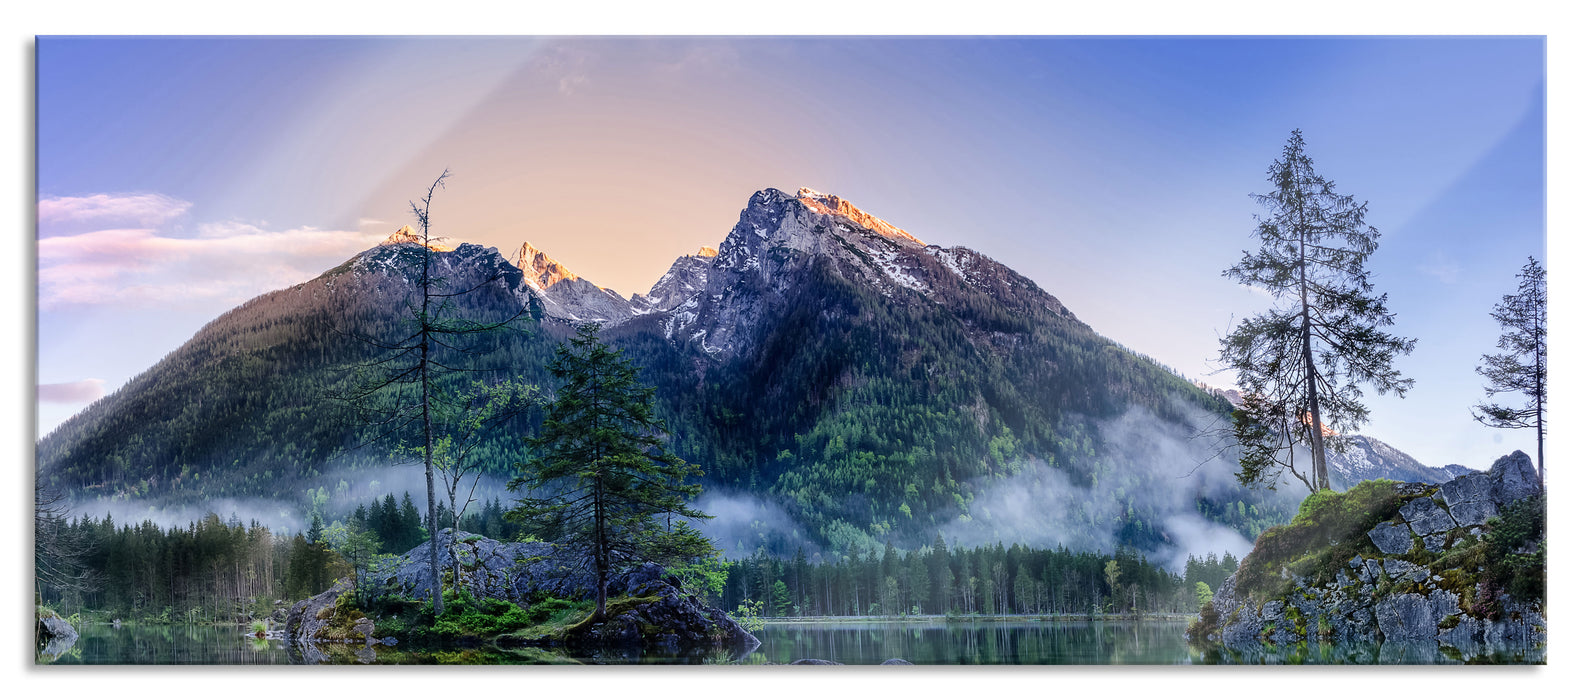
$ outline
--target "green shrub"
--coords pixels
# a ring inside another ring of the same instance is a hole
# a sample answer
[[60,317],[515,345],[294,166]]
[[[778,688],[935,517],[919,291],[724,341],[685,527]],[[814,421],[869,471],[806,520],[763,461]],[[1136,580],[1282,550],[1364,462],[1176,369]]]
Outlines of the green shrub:
[[434,634],[445,637],[466,636],[490,636],[518,629],[530,625],[532,621],[527,611],[508,601],[492,599],[475,600],[463,593],[447,593],[447,607],[444,614],[434,621],[431,629]]
[[1363,482],[1344,492],[1322,490],[1307,497],[1289,525],[1272,527],[1259,536],[1252,552],[1244,559],[1237,573],[1237,594],[1258,603],[1282,596],[1290,585],[1281,575],[1282,569],[1301,576],[1323,579],[1332,577],[1357,553],[1378,553],[1366,532],[1395,514],[1402,500],[1395,490],[1396,482],[1382,479]]
[[[1486,579],[1495,591],[1503,590],[1522,603],[1543,599],[1546,587],[1546,499],[1542,494],[1509,504],[1496,518],[1489,520],[1489,532],[1485,537],[1488,548],[1486,558],[1489,565]],[[1521,551],[1530,548],[1536,549],[1531,552]]]
[[1207,640],[1209,634],[1217,631],[1220,622],[1218,614],[1211,602],[1206,602],[1201,605],[1199,615],[1188,624],[1187,633],[1190,640],[1200,642]]

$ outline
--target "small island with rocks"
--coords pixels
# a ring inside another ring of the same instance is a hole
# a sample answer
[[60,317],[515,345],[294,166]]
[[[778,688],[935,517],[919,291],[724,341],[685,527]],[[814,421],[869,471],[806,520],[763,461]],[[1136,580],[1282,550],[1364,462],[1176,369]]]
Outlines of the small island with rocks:
[[1187,632],[1196,644],[1235,654],[1244,661],[1264,653],[1280,659],[1283,647],[1324,642],[1380,641],[1388,648],[1383,657],[1360,660],[1369,663],[1411,663],[1414,654],[1448,648],[1461,658],[1520,654],[1545,644],[1545,497],[1530,459],[1520,450],[1497,461],[1489,471],[1464,475],[1439,485],[1381,480],[1365,482],[1341,493],[1322,490],[1308,497],[1290,525],[1265,530],[1235,574],[1225,581]]
[[646,653],[677,657],[742,656],[758,648],[758,640],[730,617],[683,589],[682,582],[651,562],[635,566],[611,578],[606,619],[592,623],[594,581],[587,557],[567,547],[541,542],[502,543],[480,535],[448,529],[439,532],[440,568],[452,582],[445,594],[450,607],[436,620],[430,603],[428,543],[375,565],[358,580],[344,577],[328,590],[292,606],[285,618],[284,635],[307,661],[334,648],[330,645],[395,646],[406,644],[480,649],[523,656],[538,653],[547,661],[610,655],[625,657]]

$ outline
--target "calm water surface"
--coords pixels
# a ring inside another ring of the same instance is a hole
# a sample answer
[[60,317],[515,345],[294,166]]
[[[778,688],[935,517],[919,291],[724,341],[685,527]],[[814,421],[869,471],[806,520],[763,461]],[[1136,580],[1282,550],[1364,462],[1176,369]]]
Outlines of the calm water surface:
[[77,642],[69,648],[41,650],[35,658],[38,664],[215,664],[238,665],[312,664],[540,664],[544,663],[643,664],[785,664],[804,658],[826,659],[849,664],[876,664],[895,657],[917,664],[976,665],[994,664],[1099,665],[1266,664],[1377,664],[1546,663],[1545,649],[1485,647],[1458,649],[1433,643],[1333,644],[1196,649],[1183,640],[1186,621],[830,621],[807,623],[770,622],[756,635],[763,644],[746,655],[711,654],[687,657],[619,654],[574,658],[558,650],[500,650],[492,647],[424,649],[406,646],[366,648],[360,645],[289,645],[281,641],[252,639],[242,627],[129,625],[117,630],[107,625],[85,625]]

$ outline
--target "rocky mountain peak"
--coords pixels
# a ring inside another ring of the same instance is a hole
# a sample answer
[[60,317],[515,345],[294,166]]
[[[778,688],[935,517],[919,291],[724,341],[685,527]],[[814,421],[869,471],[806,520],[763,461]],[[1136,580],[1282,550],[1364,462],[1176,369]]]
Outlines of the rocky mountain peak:
[[854,206],[848,201],[834,195],[820,192],[804,187],[797,191],[797,201],[814,211],[823,214],[845,218],[865,228],[892,239],[908,242],[921,246],[923,242],[901,229]]
[[519,249],[513,261],[514,265],[522,270],[529,285],[539,292],[562,281],[580,279],[578,275],[572,272],[557,260],[551,258],[542,251],[536,248],[529,242],[524,242]]
[[703,246],[699,248],[698,252],[694,254],[694,257],[699,257],[712,258],[718,256],[718,251],[716,248],[708,246]]
[[[378,245],[383,246],[392,246],[406,244],[423,245],[423,237],[412,229],[411,225],[406,225],[397,230]],[[439,252],[448,252],[455,249],[431,239],[428,245],[428,249]]]

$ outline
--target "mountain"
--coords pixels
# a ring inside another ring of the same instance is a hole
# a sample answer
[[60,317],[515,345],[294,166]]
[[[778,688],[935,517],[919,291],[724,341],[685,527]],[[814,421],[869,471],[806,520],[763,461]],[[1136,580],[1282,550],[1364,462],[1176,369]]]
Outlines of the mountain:
[[[945,532],[965,544],[1047,537],[1038,544],[1130,545],[1152,552],[1203,546],[1199,553],[1224,550],[1203,534],[1229,530],[1247,537],[1293,513],[1294,494],[1241,490],[1229,476],[1234,467],[1193,437],[1203,425],[1229,412],[1229,404],[1168,369],[1103,337],[1030,279],[970,248],[933,246],[832,194],[767,189],[754,193],[719,246],[679,257],[648,292],[622,299],[525,242],[509,260],[495,249],[469,244],[432,247],[433,274],[455,293],[446,312],[486,323],[528,310],[523,330],[471,340],[470,354],[438,349],[447,364],[481,370],[455,382],[517,376],[549,387],[543,364],[575,323],[599,322],[604,336],[644,369],[677,453],[705,468],[718,538],[736,553],[818,547],[918,546]],[[381,429],[344,400],[380,350],[366,340],[400,338],[409,332],[421,244],[407,229],[308,282],[258,297],[218,318],[162,361],[38,441],[38,467],[47,478],[79,498],[112,497],[197,501],[222,497],[291,497],[389,463],[385,450],[368,448]],[[532,420],[491,433],[486,450],[497,476],[509,475]]]
[[[1358,435],[1351,437],[1351,447],[1343,453],[1326,453],[1332,480],[1337,488],[1348,488],[1366,480],[1389,479],[1407,482],[1441,483],[1476,471],[1453,463],[1442,467],[1429,467],[1402,451],[1374,437]],[[1225,399],[1233,406],[1240,407],[1242,398],[1238,390],[1216,388],[1199,383],[1200,388]]]
[[1464,475],[1475,473],[1472,469],[1459,465],[1452,464],[1441,467],[1431,467],[1424,465],[1404,452],[1375,438],[1366,436],[1354,436],[1350,448],[1345,453],[1328,455],[1332,480],[1338,488],[1347,488],[1363,481],[1382,478],[1408,482],[1443,483]]

